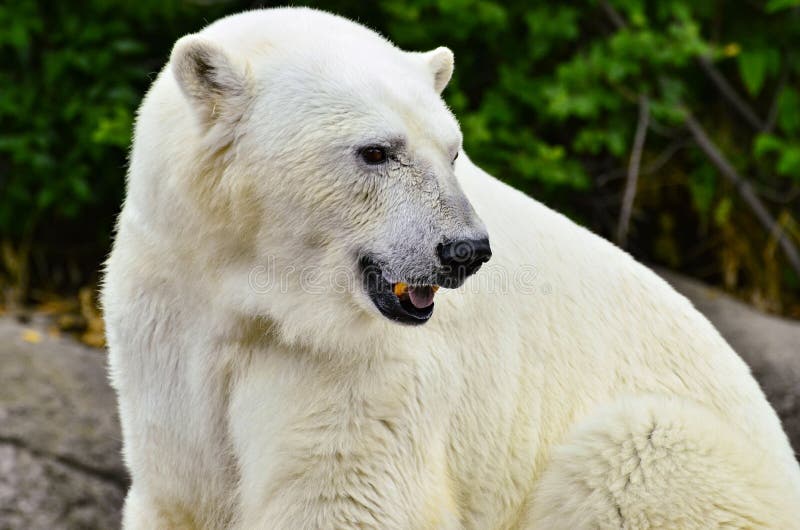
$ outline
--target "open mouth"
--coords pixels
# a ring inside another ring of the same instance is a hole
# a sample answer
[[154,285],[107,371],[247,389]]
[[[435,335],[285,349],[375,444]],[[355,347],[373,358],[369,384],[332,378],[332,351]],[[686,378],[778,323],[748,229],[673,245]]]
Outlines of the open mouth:
[[370,298],[379,311],[386,317],[400,323],[415,325],[423,324],[429,320],[433,312],[434,306],[434,296],[439,287],[435,285],[420,285],[401,282],[391,282],[386,279],[380,266],[369,257],[363,257],[360,261],[365,287]]

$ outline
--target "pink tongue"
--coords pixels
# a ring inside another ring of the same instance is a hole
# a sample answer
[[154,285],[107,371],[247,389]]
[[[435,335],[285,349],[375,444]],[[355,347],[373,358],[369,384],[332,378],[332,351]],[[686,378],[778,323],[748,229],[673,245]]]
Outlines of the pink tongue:
[[433,290],[430,286],[409,286],[408,294],[411,302],[416,308],[421,309],[428,307],[433,303],[434,295],[435,294]]

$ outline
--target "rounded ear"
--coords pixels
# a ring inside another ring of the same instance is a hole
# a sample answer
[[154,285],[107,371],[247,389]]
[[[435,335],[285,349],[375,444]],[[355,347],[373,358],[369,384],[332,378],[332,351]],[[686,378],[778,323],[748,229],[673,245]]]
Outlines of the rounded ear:
[[442,46],[428,52],[423,53],[422,56],[433,77],[433,82],[435,90],[440,93],[444,90],[451,78],[454,68],[454,56],[452,51],[448,48]]
[[182,91],[201,113],[208,117],[213,117],[224,111],[234,108],[243,102],[249,92],[249,74],[245,65],[236,64],[220,46],[197,35],[188,35],[178,40],[172,50],[170,62],[173,73]]

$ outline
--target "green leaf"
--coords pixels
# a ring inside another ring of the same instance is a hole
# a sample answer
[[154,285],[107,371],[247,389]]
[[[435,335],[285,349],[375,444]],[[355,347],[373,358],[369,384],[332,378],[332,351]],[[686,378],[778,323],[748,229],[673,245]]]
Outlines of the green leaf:
[[713,216],[715,224],[720,227],[726,226],[729,223],[731,212],[733,208],[732,200],[727,196],[722,198],[716,206],[714,210]]
[[691,177],[688,182],[693,204],[698,212],[706,219],[711,209],[716,191],[716,173],[710,165],[704,164],[692,173]]
[[796,180],[800,180],[800,145],[794,145],[787,148],[781,153],[776,170],[779,174],[791,177]]
[[800,130],[800,96],[797,91],[789,88],[784,88],[778,96],[777,104],[778,116],[778,124],[781,130],[789,135],[796,135]]
[[130,141],[133,118],[127,109],[123,107],[118,107],[113,109],[113,113],[108,116],[103,116],[99,118],[97,125],[92,134],[91,138],[94,143],[118,146],[119,147],[127,147]]
[[768,66],[768,58],[767,54],[760,50],[745,50],[738,57],[739,72],[742,80],[748,92],[752,95],[758,95],[762,87],[766,77]]
[[769,153],[777,152],[782,150],[784,146],[784,142],[779,138],[770,134],[762,133],[757,135],[753,145],[753,155],[760,158]]

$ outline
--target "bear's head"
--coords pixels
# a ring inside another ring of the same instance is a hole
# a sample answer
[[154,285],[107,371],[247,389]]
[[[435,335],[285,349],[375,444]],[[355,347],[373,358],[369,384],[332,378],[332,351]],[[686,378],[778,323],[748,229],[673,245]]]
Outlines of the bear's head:
[[457,288],[491,256],[487,232],[460,187],[453,169],[463,141],[458,123],[440,97],[453,72],[453,52],[443,47],[424,53],[403,52],[372,31],[340,17],[313,10],[289,8],[251,12],[221,20],[197,34],[179,39],[172,52],[170,66],[202,142],[195,156],[199,165],[193,178],[198,205],[231,224],[231,236],[248,240],[249,248],[241,257],[247,264],[249,303],[278,323],[333,320],[344,326],[366,319],[421,325],[432,316],[434,294],[439,287]]

